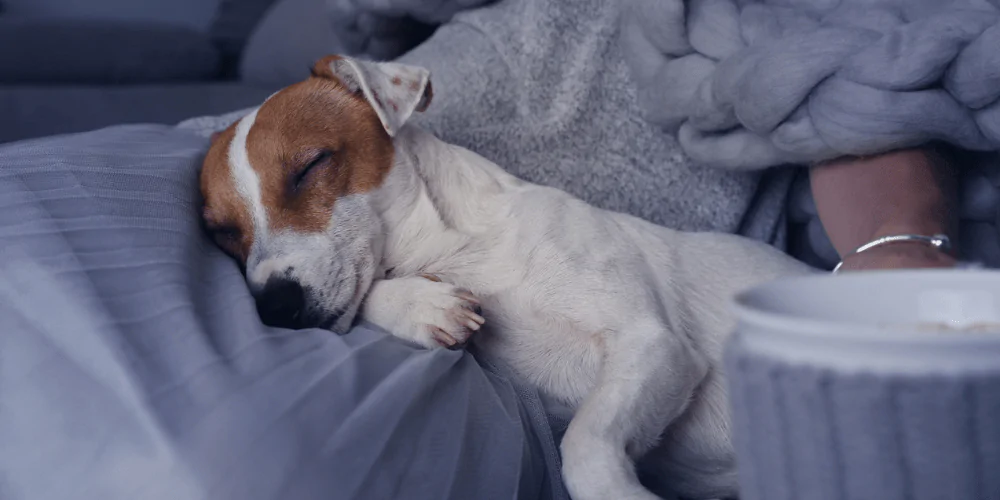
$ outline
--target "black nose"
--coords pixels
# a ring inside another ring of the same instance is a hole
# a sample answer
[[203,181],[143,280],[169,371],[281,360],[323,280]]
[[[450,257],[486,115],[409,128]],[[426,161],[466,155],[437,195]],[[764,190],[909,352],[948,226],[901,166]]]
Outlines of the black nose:
[[305,326],[308,322],[306,316],[306,297],[304,288],[292,279],[271,277],[264,286],[254,293],[257,309],[264,324],[271,326],[287,328],[299,328]]

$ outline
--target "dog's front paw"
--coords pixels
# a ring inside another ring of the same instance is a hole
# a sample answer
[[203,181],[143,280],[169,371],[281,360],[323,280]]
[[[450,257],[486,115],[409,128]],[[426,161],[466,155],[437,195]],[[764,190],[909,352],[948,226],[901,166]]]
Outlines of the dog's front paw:
[[398,337],[410,340],[428,348],[444,347],[454,349],[461,348],[486,321],[478,312],[479,302],[471,292],[447,283],[443,283],[431,276],[400,278],[375,282],[362,308],[362,317],[382,327]]
[[486,320],[478,313],[479,302],[471,292],[451,285],[432,281],[433,286],[426,286],[421,296],[412,301],[408,319],[416,331],[415,341],[427,347],[459,348],[465,344],[475,332],[479,330]]

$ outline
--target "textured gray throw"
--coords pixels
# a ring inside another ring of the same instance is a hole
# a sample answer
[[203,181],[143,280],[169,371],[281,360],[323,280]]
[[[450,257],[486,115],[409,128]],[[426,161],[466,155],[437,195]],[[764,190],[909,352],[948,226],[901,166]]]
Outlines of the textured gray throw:
[[647,119],[678,135],[686,154],[705,164],[734,168],[757,168],[827,159],[846,154],[872,154],[940,139],[970,150],[1000,150],[1000,2],[995,0],[631,0],[623,20],[622,41]]
[[[702,167],[684,156],[674,137],[644,119],[619,40],[620,3],[601,0],[505,0],[458,13],[428,40],[401,57],[401,61],[430,68],[435,97],[428,111],[415,117],[419,123],[449,142],[468,147],[528,181],[561,188],[597,206],[632,214],[663,225],[686,230],[710,230],[738,233],[773,242],[780,239],[783,226],[780,216],[790,178],[786,176],[761,184],[759,172],[735,172]],[[206,117],[182,125],[206,133],[223,128],[247,111],[215,119]],[[417,18],[413,5],[433,3],[426,0],[388,0],[385,4]],[[377,15],[379,11],[372,7],[351,16]],[[328,10],[331,20],[340,10]]]

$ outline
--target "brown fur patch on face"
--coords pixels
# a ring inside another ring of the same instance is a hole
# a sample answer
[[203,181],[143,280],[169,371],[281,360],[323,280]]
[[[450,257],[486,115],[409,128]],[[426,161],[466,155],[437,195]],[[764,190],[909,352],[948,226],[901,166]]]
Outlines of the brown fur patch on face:
[[285,89],[273,96],[260,108],[255,122],[248,135],[247,146],[250,163],[259,176],[263,203],[268,213],[269,225],[273,231],[322,232],[328,227],[336,199],[343,196],[371,191],[381,185],[393,163],[393,148],[391,139],[383,128],[376,114],[363,98],[350,92],[336,78],[314,77]]
[[208,231],[218,245],[242,263],[246,262],[253,240],[253,225],[250,209],[237,191],[234,184],[228,159],[228,153],[238,121],[222,132],[213,134],[211,146],[205,158],[200,175],[200,187],[204,202],[202,218]]

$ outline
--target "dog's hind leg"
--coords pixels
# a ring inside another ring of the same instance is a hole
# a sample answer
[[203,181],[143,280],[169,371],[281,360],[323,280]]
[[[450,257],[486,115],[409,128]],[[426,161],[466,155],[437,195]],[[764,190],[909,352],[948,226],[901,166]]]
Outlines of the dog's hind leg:
[[653,500],[659,498],[640,485],[633,463],[654,446],[664,429],[686,409],[697,387],[708,372],[709,363],[694,347],[686,336],[672,333],[658,320],[638,321],[626,331],[607,332],[604,337],[603,364],[595,388],[585,399],[572,420],[562,442],[563,474],[567,487],[574,500]]

